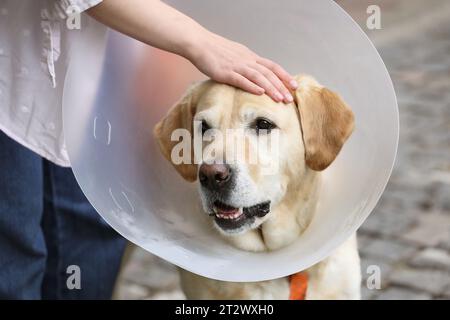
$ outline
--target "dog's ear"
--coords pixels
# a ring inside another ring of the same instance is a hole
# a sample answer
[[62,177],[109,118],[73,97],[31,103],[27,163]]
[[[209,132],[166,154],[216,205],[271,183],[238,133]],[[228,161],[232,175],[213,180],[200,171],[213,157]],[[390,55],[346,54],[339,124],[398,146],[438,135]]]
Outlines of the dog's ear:
[[320,85],[312,78],[305,76],[300,76],[296,78],[299,86],[294,95],[299,111],[305,149],[305,158],[307,166],[316,171],[320,171],[325,169],[334,161],[345,142],[351,134],[354,128],[354,117],[353,113],[339,95]]
[[[159,122],[155,125],[153,132],[155,138],[163,155],[174,167],[184,179],[190,182],[194,182],[197,177],[197,166],[194,162],[193,133],[193,119],[196,112],[196,107],[198,98],[203,86],[202,82],[191,87],[181,99],[171,108],[166,116]],[[175,164],[171,159],[172,150],[180,141],[172,141],[172,133],[177,129],[185,129],[189,131],[191,142],[191,148],[190,163]]]

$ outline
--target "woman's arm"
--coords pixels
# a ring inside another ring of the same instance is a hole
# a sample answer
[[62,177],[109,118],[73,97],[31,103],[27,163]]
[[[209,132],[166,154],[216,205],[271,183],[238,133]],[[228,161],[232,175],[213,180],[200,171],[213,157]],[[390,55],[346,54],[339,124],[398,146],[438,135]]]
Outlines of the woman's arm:
[[255,94],[268,94],[276,101],[292,102],[292,97],[287,88],[295,89],[297,85],[294,79],[281,67],[277,64],[256,54],[241,44],[226,39],[207,30],[192,19],[164,3],[158,0],[105,0],[87,11],[93,18],[110,27],[152,46],[180,55],[188,59],[201,71],[214,80],[238,87]]

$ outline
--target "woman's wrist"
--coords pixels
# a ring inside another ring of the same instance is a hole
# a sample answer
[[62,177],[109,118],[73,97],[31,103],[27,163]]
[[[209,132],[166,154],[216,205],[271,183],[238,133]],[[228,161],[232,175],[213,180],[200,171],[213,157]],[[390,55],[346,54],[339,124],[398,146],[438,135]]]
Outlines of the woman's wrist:
[[197,25],[194,29],[185,36],[180,39],[180,43],[179,48],[177,53],[192,62],[197,61],[199,57],[202,53],[207,48],[209,40],[214,34],[204,28],[200,25]]

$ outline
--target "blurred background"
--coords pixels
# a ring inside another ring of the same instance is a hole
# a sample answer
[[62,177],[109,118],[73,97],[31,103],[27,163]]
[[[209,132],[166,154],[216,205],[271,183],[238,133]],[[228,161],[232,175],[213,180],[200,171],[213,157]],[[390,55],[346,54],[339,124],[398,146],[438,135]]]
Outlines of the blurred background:
[[[382,197],[374,211],[358,232],[363,277],[362,288],[362,299],[450,299],[450,0],[335,0],[339,5],[346,10],[368,35],[379,51],[393,80],[398,99],[400,114],[400,139],[397,159],[392,176]],[[139,249],[135,249],[119,280],[116,299],[184,299],[183,294],[179,288],[177,271],[175,267]],[[366,285],[367,269],[371,264],[381,268],[381,288],[369,290]],[[381,29],[369,30],[367,21],[372,12],[366,13],[369,5],[377,5],[381,10]],[[179,91],[186,85],[180,79]]]

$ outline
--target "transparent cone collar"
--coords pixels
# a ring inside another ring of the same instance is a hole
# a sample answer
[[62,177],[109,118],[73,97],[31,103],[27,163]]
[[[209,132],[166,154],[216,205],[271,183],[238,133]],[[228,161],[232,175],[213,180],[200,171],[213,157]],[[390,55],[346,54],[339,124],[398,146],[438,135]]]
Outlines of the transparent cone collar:
[[150,48],[125,36],[112,32],[78,33],[64,87],[63,110],[66,145],[74,173],[84,193],[99,213],[112,227],[129,240],[168,261],[202,276],[229,281],[258,281],[276,278],[296,273],[323,259],[355,232],[374,208],[386,185],[394,162],[398,139],[398,110],[393,86],[385,66],[373,45],[353,20],[331,0],[285,0],[282,5],[277,1],[244,0],[237,6],[226,1],[174,0],[169,3],[192,17],[210,30],[244,44],[259,54],[278,62],[293,74],[310,74],[322,84],[341,95],[355,114],[356,129],[333,164],[323,172],[323,184],[315,216],[307,230],[289,246],[271,252],[255,253],[239,250],[225,242],[211,226],[199,203],[196,185],[182,180],[161,154],[152,137],[153,127],[194,80],[200,79],[198,73],[183,60]]

